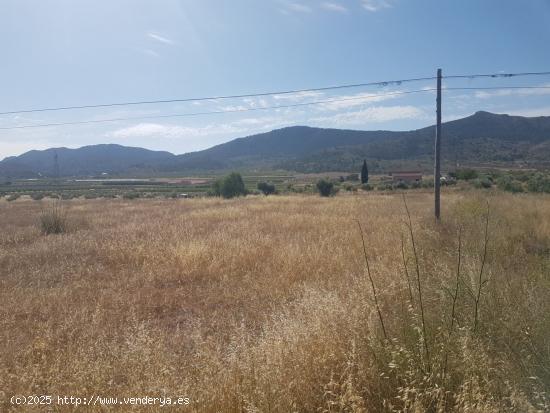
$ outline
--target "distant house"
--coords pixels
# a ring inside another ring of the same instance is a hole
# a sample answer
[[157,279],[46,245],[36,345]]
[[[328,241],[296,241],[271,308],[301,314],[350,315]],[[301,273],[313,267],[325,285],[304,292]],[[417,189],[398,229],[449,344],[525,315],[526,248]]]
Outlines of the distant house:
[[399,172],[394,172],[391,174],[393,182],[395,183],[400,182],[410,183],[417,182],[421,182],[422,180],[422,173],[418,171],[403,171]]

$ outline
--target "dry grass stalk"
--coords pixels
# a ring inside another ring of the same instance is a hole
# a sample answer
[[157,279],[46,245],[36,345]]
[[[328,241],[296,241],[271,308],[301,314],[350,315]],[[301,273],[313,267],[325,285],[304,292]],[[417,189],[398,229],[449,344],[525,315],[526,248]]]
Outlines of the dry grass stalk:
[[414,307],[414,297],[413,295],[411,282],[408,269],[408,261],[406,260],[405,253],[405,243],[403,234],[401,232],[401,253],[404,270],[405,275],[408,288],[410,302]]
[[375,304],[376,309],[378,314],[384,337],[386,341],[388,338],[386,331],[382,314],[378,300],[378,296],[374,281],[371,274],[369,262],[367,253],[366,248],[362,226],[358,220],[357,222],[358,226],[361,237],[364,256],[365,261],[367,270],[368,277],[370,282],[373,293]]
[[61,234],[66,232],[68,228],[66,213],[63,206],[61,199],[54,199],[48,208],[42,211],[40,215],[40,224],[41,230],[44,235],[55,234]]
[[406,199],[405,194],[403,194],[403,202],[405,207],[406,213],[408,220],[407,226],[409,230],[415,263],[417,285],[419,302],[421,317],[423,337],[422,337],[426,355],[429,365],[430,361],[430,354],[427,334],[425,313],[424,312],[424,305],[422,295],[422,289],[418,257],[412,224],[412,220]]
[[489,239],[489,235],[488,230],[489,222],[490,206],[487,200],[487,208],[485,216],[484,237],[483,251],[481,261],[481,265],[478,279],[477,292],[475,299],[474,322],[473,326],[473,330],[476,331],[478,325],[479,309],[480,302],[482,289],[487,280],[483,280],[483,273],[485,266],[487,255],[487,248]]

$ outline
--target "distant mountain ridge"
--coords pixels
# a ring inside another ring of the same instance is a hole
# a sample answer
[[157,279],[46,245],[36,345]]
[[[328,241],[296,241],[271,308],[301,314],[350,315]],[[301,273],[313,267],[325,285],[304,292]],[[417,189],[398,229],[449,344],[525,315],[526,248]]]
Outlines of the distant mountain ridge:
[[100,144],[86,146],[76,149],[64,148],[52,148],[44,150],[32,150],[19,156],[6,158],[0,162],[0,174],[5,176],[11,173],[15,176],[26,175],[54,176],[55,172],[54,160],[56,153],[58,158],[59,172],[60,176],[77,176],[96,175],[105,172],[111,174],[127,173],[133,170],[146,170],[161,162],[167,162],[177,158],[174,154],[164,151],[153,151],[141,148],[124,146],[115,144]]
[[[163,151],[157,151],[111,144],[92,145],[76,149],[54,148],[41,151],[30,151],[19,156],[7,158],[0,162],[0,176],[21,177],[50,176],[54,174],[54,155],[58,156],[59,172],[61,176],[87,176],[107,173],[111,175],[152,174],[240,169],[285,170],[303,172],[341,171],[356,170],[362,159],[368,158],[375,167],[404,164],[417,166],[428,165],[432,157],[435,130],[433,126],[410,131],[397,132],[387,131],[364,131],[316,128],[304,126],[294,126],[240,138],[200,151],[178,155]],[[444,123],[442,153],[445,163],[519,163],[541,165],[550,165],[550,117],[537,117],[531,118],[496,114],[477,111],[474,115]]]

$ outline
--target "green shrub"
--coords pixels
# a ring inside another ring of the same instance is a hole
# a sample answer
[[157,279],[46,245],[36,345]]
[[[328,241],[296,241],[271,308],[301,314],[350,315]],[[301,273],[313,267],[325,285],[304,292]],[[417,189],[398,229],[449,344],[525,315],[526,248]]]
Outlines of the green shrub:
[[241,175],[236,172],[234,172],[222,178],[216,180],[213,184],[211,193],[216,196],[221,196],[227,199],[240,196],[245,196],[247,192],[244,182]]
[[356,190],[356,189],[353,185],[349,184],[344,184],[343,186],[344,190],[348,191],[349,192]]
[[512,176],[508,175],[504,175],[497,180],[497,184],[498,188],[504,191],[515,193],[525,192],[524,191],[523,186],[520,181],[515,180]]
[[41,230],[44,235],[55,234],[60,234],[66,232],[68,227],[66,215],[60,200],[54,200],[48,209],[43,211],[40,216],[40,224]]
[[423,180],[422,180],[420,185],[421,185],[422,188],[433,188],[434,186],[434,180],[432,179],[425,179]]
[[319,193],[322,197],[327,197],[335,195],[336,192],[334,186],[333,182],[330,181],[325,179],[322,179],[317,182],[316,186]]
[[392,184],[390,183],[382,183],[377,186],[377,190],[383,191],[386,190],[393,190],[394,188]]
[[123,199],[131,200],[136,199],[140,197],[140,193],[138,192],[127,192],[123,194]]
[[396,184],[393,186],[397,189],[408,189],[409,187],[409,186],[406,182],[402,181],[401,181]]
[[367,184],[363,184],[362,183],[361,188],[366,191],[370,191],[374,189],[374,188],[371,184],[365,183]]
[[271,194],[274,194],[276,191],[275,185],[265,182],[259,182],[257,185],[257,189],[267,196]]
[[536,173],[531,176],[527,182],[527,188],[529,192],[550,193],[550,178],[542,173]]
[[474,187],[480,189],[487,189],[492,187],[492,181],[487,177],[481,177],[476,179],[472,182]]
[[459,180],[470,180],[478,178],[478,172],[473,169],[465,168],[463,169],[459,169],[455,172],[454,173],[450,173],[449,175]]
[[9,202],[17,200],[20,196],[19,194],[12,194],[10,195],[5,199]]
[[30,196],[33,200],[40,200],[44,198],[44,194],[42,193],[33,192]]

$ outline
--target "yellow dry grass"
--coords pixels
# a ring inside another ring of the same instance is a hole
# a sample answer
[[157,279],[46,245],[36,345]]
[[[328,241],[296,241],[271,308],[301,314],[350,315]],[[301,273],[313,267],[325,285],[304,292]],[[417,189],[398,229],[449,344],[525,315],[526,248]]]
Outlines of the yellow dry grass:
[[[489,239],[479,304],[479,326],[473,327],[483,248],[486,196],[475,192],[444,194],[443,222],[437,226],[433,221],[430,195],[412,193],[407,197],[416,245],[416,259],[410,238],[402,199],[396,195],[354,195],[323,199],[311,196],[256,197],[233,200],[207,199],[179,200],[103,200],[66,202],[65,207],[71,230],[64,234],[42,236],[38,222],[42,205],[33,201],[0,202],[2,229],[0,236],[0,411],[44,411],[15,407],[8,402],[13,394],[133,396],[188,395],[192,404],[177,411],[220,412],[303,412],[454,411],[458,412],[549,411],[550,364],[550,197],[490,195]],[[369,262],[389,340],[384,341],[366,270],[356,219],[364,226]],[[457,266],[457,228],[462,227],[461,267],[453,328],[451,318]],[[89,411],[158,411],[159,407],[118,407],[85,408]],[[423,335],[415,261],[418,260],[427,336]],[[403,238],[406,269],[400,251]]]

